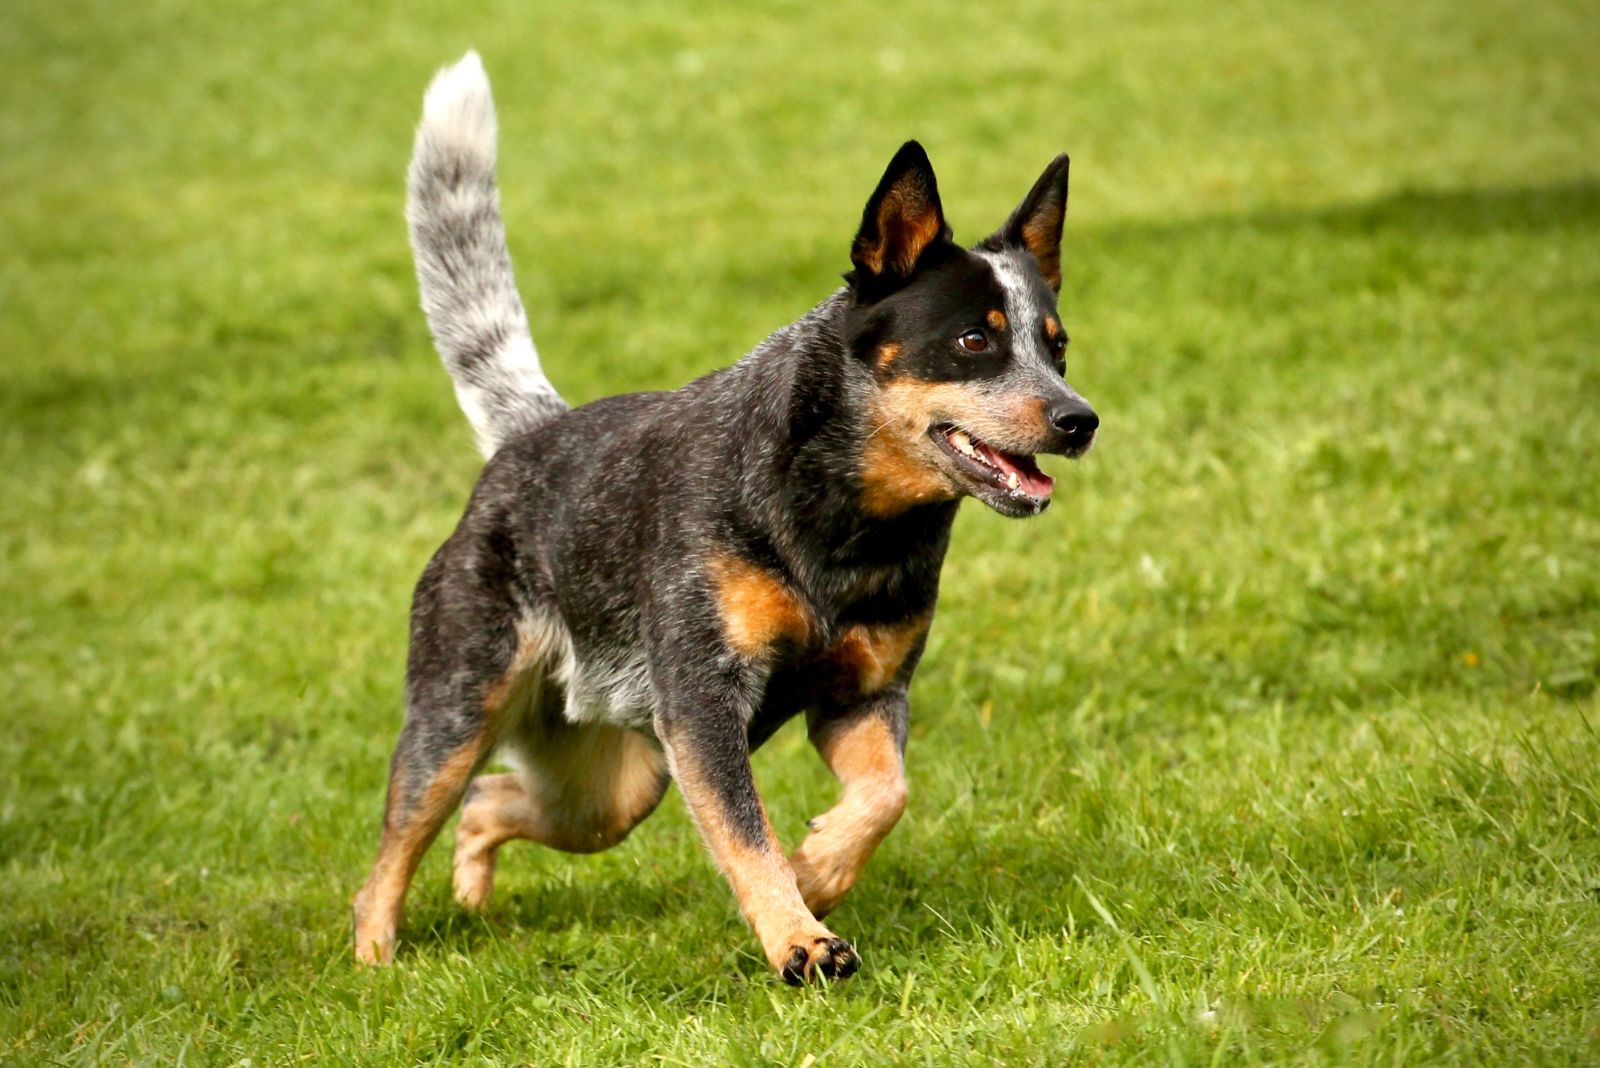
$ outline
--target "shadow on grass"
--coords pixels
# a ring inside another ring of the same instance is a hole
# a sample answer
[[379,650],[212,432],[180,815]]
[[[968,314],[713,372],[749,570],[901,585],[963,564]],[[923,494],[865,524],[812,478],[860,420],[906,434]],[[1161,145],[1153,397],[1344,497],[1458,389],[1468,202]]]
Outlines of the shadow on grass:
[[[696,858],[668,876],[662,872],[618,877],[577,870],[569,878],[550,871],[504,880],[483,913],[467,913],[442,892],[421,895],[412,908],[398,948],[399,957],[430,957],[441,951],[472,956],[502,942],[514,942],[558,972],[586,968],[586,961],[565,951],[574,932],[631,942],[657,932],[666,934],[660,944],[644,948],[643,977],[677,975],[662,987],[682,996],[686,980],[676,968],[651,966],[654,958],[672,962],[686,951],[711,969],[703,979],[765,983],[770,971],[752,934],[737,917],[731,890],[712,865]],[[1081,933],[1104,926],[1081,886],[1063,878],[1058,864],[1043,850],[985,849],[937,869],[879,857],[828,924],[870,959],[941,958],[964,947],[992,943],[1000,928],[1013,937],[1058,933],[1071,925]]]
[[1205,234],[1322,231],[1343,235],[1375,234],[1382,231],[1470,237],[1501,233],[1534,232],[1600,222],[1600,178],[1583,178],[1542,186],[1436,190],[1407,189],[1376,199],[1313,209],[1267,209],[1243,214],[1211,215],[1170,222],[1128,222],[1084,227],[1083,234],[1093,240]]
[[[681,1000],[718,999],[721,984],[764,984],[773,978],[752,932],[737,918],[732,891],[712,865],[697,858],[671,874],[660,871],[617,877],[597,872],[536,872],[502,880],[488,908],[477,914],[462,909],[440,888],[416,896],[399,939],[397,960],[426,960],[446,953],[477,957],[504,943],[512,943],[555,975],[605,966],[571,950],[574,934],[608,942],[620,940],[640,955],[636,980]],[[1021,863],[1016,855],[983,851],[966,862],[953,881],[905,862],[879,858],[828,924],[852,942],[868,961],[935,960],[992,942],[1000,926],[1014,936],[1063,930],[1069,908],[1080,931],[1101,926],[1086,896],[1043,857]],[[687,971],[676,964],[686,955],[695,962]]]
[[569,879],[539,875],[514,881],[502,879],[489,905],[480,913],[467,912],[444,895],[414,906],[401,947],[409,940],[414,948],[439,943],[465,952],[505,935],[555,935],[576,928],[601,931],[643,932],[659,917],[687,910],[704,897],[706,884],[723,888],[714,871],[701,873],[687,868],[676,877],[663,881],[659,875],[634,879],[590,875],[580,872]]

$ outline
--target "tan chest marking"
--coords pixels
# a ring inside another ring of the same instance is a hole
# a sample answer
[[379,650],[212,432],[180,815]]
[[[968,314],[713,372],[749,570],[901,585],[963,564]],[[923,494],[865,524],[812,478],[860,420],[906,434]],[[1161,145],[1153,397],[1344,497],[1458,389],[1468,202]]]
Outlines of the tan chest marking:
[[742,656],[757,657],[782,640],[804,645],[812,631],[811,612],[804,602],[783,580],[765,569],[727,553],[714,556],[709,567],[717,609],[724,634],[730,646]]
[[923,614],[906,620],[881,624],[858,624],[847,627],[825,655],[834,672],[835,697],[843,700],[872,695],[882,690],[896,679],[905,661],[927,630],[931,621],[931,614]]

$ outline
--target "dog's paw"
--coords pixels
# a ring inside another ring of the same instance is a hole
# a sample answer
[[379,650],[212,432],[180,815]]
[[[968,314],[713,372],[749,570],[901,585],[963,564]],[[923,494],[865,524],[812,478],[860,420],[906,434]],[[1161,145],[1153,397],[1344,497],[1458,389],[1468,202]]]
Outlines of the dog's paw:
[[779,970],[786,983],[797,986],[820,978],[831,980],[848,978],[858,970],[861,962],[858,954],[847,941],[831,935],[814,938],[809,944],[792,946],[788,957]]
[[363,891],[355,900],[353,910],[354,955],[358,964],[369,966],[383,966],[392,963],[396,946],[398,925],[393,918],[376,915],[377,910],[370,905],[367,892]]
[[798,888],[807,907],[815,918],[821,920],[838,906],[854,882],[856,872],[839,862],[836,856],[816,847],[816,836],[812,835],[791,857],[791,864],[796,874]]
[[469,835],[463,832],[458,834],[458,839],[453,858],[453,884],[455,900],[464,908],[475,911],[485,908],[492,894],[495,874],[496,856],[494,851],[479,848]]

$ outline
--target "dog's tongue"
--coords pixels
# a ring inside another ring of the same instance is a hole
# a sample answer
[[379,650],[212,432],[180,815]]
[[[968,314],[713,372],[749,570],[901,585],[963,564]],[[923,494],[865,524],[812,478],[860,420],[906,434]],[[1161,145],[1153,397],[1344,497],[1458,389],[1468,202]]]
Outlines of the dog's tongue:
[[993,448],[986,443],[978,442],[977,446],[986,460],[1007,475],[1016,474],[1018,481],[1018,490],[1035,499],[1050,497],[1053,486],[1053,479],[1038,468],[1032,457],[1007,454]]

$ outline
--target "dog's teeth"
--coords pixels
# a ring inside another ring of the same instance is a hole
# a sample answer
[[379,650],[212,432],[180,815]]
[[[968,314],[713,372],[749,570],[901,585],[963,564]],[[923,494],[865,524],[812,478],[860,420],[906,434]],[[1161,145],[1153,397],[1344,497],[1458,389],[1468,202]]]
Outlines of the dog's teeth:
[[965,431],[957,430],[950,435],[951,442],[963,453],[970,456],[975,456],[976,452],[971,443],[970,437]]
[[1014,471],[1008,474],[1007,483],[1008,488],[1012,490],[1017,490],[1020,485],[1020,480],[1018,474]]

